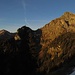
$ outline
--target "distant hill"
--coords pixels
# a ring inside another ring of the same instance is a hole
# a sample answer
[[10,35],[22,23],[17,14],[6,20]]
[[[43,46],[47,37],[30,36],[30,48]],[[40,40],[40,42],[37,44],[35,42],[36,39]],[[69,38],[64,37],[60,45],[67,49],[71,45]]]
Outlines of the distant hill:
[[16,33],[11,33],[6,30],[0,30],[0,40],[2,40],[12,38],[15,34]]
[[5,74],[12,75],[16,74],[17,75],[66,75],[72,73],[73,69],[75,66],[75,14],[74,14],[70,12],[65,12],[63,15],[58,18],[55,19],[50,22],[43,27],[34,31],[28,27],[24,26],[18,29],[16,33],[11,33],[5,30],[0,30],[0,61],[0,74],[5,75]]

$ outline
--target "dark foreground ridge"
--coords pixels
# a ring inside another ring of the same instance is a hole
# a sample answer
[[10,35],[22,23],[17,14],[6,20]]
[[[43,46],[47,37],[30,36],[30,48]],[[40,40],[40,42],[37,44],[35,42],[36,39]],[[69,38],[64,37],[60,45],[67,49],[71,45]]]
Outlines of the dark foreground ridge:
[[47,24],[43,27],[34,31],[32,30],[28,27],[24,26],[18,29],[16,33],[11,33],[5,30],[1,30],[0,33],[0,75],[15,75],[13,74],[20,75],[66,75],[72,73],[73,69],[75,66],[75,14],[73,14],[70,12],[65,12],[60,18],[56,18],[56,19],[51,21],[51,22]]

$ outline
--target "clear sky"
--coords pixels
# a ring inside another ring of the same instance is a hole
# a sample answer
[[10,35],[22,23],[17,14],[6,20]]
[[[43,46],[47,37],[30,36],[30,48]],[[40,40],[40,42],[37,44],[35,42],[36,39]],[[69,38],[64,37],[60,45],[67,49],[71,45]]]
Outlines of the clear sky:
[[44,26],[46,24],[52,20],[56,18],[61,16],[64,12],[69,11],[75,13],[75,0],[0,0],[0,29],[5,29],[12,32],[16,31],[18,28],[24,26],[24,25],[28,26],[34,30]]

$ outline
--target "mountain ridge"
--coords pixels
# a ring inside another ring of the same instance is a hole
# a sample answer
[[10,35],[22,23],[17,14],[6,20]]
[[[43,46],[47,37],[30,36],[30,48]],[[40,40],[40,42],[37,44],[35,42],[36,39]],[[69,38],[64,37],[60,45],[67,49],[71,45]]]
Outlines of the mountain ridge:
[[[45,26],[34,31],[28,27],[24,26],[18,29],[16,33],[10,38],[2,41],[1,43],[0,41],[0,56],[1,58],[4,57],[3,59],[0,59],[2,63],[6,64],[4,67],[4,65],[0,65],[1,67],[0,69],[3,68],[0,73],[7,74],[11,75],[10,74],[12,73],[12,75],[14,74],[23,75],[23,73],[29,75],[66,75],[72,72],[72,70],[75,66],[74,61],[75,63],[75,57],[74,59],[75,54],[75,50],[74,52],[75,46],[74,47],[75,43],[75,14],[73,14],[70,12],[65,12],[62,16],[53,20],[47,24]],[[9,64],[7,64],[8,62]],[[10,66],[8,65],[10,64]],[[5,70],[4,68],[5,66]],[[65,74],[64,72],[65,70]]]

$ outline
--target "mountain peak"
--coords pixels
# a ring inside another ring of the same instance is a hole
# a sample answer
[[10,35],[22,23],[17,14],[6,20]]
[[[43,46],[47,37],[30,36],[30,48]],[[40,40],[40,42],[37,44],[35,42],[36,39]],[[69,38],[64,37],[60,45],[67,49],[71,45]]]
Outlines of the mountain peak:
[[4,30],[0,30],[0,34],[4,34],[5,33],[9,31],[7,31],[3,29]]
[[69,20],[73,19],[71,18],[75,19],[75,14],[74,14],[70,12],[66,12],[59,18],[61,18],[68,21]]
[[75,15],[71,12],[64,12],[64,15]]
[[16,34],[14,33],[10,33],[9,31],[2,29],[4,30],[0,30],[0,40],[9,39],[7,38],[11,38]]

